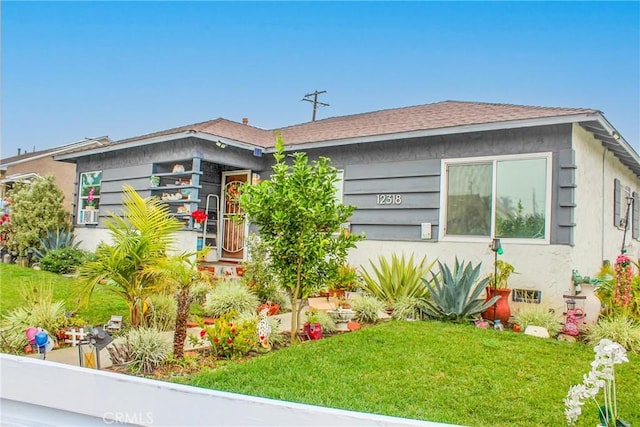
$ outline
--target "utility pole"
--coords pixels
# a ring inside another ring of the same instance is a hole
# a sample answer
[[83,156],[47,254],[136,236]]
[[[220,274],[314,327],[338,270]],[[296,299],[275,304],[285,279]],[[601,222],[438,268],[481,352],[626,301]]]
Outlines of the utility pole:
[[[326,93],[328,91],[317,91],[317,89],[314,93],[306,94],[302,100],[303,101],[313,102],[313,110],[312,121],[316,121],[316,113],[318,106],[318,105],[323,106],[329,106],[329,104],[320,102],[318,100],[318,95]],[[310,98],[313,97],[313,99]]]

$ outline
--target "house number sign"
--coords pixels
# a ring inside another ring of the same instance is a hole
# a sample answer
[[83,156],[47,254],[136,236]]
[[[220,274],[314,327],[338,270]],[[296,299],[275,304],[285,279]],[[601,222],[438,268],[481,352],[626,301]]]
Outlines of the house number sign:
[[376,203],[379,205],[398,205],[402,204],[402,198],[401,194],[378,194],[376,195],[377,199]]

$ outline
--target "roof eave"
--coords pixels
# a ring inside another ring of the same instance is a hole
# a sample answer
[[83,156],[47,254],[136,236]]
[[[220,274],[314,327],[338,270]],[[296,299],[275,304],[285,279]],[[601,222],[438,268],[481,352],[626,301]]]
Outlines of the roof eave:
[[[285,149],[288,151],[293,151],[301,149],[309,149],[363,143],[386,141],[392,139],[406,139],[423,137],[440,136],[467,133],[530,127],[560,124],[565,124],[583,121],[594,120],[596,115],[595,113],[581,113],[577,114],[518,120],[509,120],[497,122],[483,123],[403,132],[374,135],[360,137],[339,139],[323,141],[318,141],[287,145],[285,140]],[[272,147],[265,150],[266,153],[274,152],[275,148]]]
[[72,161],[78,158],[91,156],[108,152],[112,152],[170,141],[188,137],[193,137],[214,142],[219,141],[229,146],[232,146],[252,151],[258,146],[212,134],[190,130],[170,134],[118,144],[117,142],[101,148],[63,155],[57,156],[53,159],[60,161]]
[[601,141],[602,145],[613,153],[623,164],[631,169],[636,176],[640,177],[640,156],[624,138],[608,121],[603,115],[599,114],[594,121],[587,121],[580,124],[584,129],[592,133],[594,137]]
[[64,153],[73,150],[81,148],[87,145],[95,144],[107,146],[102,141],[109,140],[107,136],[96,138],[87,138],[84,140],[74,143],[61,146],[48,150],[40,154],[33,156],[22,158],[20,158],[10,162],[0,164],[0,169],[6,169],[7,167],[43,158],[48,157],[53,157],[60,153]]

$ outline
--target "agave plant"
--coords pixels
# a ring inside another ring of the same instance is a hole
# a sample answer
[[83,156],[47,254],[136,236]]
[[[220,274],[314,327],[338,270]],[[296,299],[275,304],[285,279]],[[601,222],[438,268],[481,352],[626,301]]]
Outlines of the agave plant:
[[393,307],[397,300],[404,297],[415,298],[424,298],[428,297],[428,290],[423,281],[423,279],[431,269],[434,263],[425,266],[426,262],[426,256],[416,263],[412,254],[409,259],[406,259],[404,254],[400,257],[393,253],[390,263],[386,258],[379,256],[379,267],[370,261],[373,271],[372,275],[362,268],[362,278],[364,282],[359,285],[364,291],[374,296],[385,303],[389,307]]
[[76,242],[72,231],[64,229],[48,230],[47,235],[43,238],[40,239],[40,248],[33,248],[34,252],[34,257],[39,260],[43,258],[49,252],[58,249],[66,248],[68,247],[77,248],[82,241]]
[[499,299],[498,295],[485,302],[481,296],[489,282],[488,276],[478,282],[481,264],[475,267],[470,263],[465,266],[464,262],[460,263],[456,257],[453,273],[448,266],[438,262],[440,270],[440,277],[432,272],[432,281],[423,280],[430,293],[430,299],[426,301],[429,311],[429,315],[440,319],[461,322],[476,316],[491,306]]

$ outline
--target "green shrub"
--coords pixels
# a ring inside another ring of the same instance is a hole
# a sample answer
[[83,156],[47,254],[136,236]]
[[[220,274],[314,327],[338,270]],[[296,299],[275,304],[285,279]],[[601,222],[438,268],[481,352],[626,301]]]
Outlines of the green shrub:
[[529,306],[523,309],[514,315],[514,323],[520,325],[521,329],[524,331],[528,325],[537,326],[546,328],[551,336],[554,336],[558,334],[562,328],[561,324],[556,314],[543,306]]
[[129,330],[125,336],[115,339],[108,349],[113,365],[128,365],[133,372],[145,374],[150,374],[168,358],[172,347],[169,341],[162,332],[152,328],[140,328]]
[[237,281],[229,281],[220,283],[211,291],[206,296],[206,300],[204,304],[204,312],[208,315],[216,317],[233,313],[255,312],[259,304],[259,300],[255,294],[245,285]]
[[317,322],[321,325],[323,332],[330,333],[335,332],[337,328],[336,323],[333,317],[324,311],[318,311],[316,316]]
[[431,299],[426,300],[429,316],[444,320],[462,322],[475,317],[495,303],[499,297],[495,297],[486,302],[482,296],[489,281],[488,277],[478,281],[481,263],[475,267],[470,263],[465,266],[464,262],[460,263],[456,257],[453,272],[449,268],[438,261],[441,280],[436,274],[432,273],[432,282],[423,279],[430,292]]
[[149,297],[149,306],[146,315],[147,326],[163,331],[173,330],[175,326],[177,310],[177,301],[173,295],[159,294],[154,294]]
[[412,297],[401,297],[396,302],[393,308],[392,317],[398,320],[422,320],[427,318],[429,309],[425,299]]
[[18,351],[24,348],[28,343],[25,333],[26,329],[31,326],[40,327],[48,332],[52,339],[55,339],[55,335],[58,329],[63,325],[65,317],[65,309],[63,301],[53,301],[53,290],[52,285],[46,284],[41,285],[29,286],[22,292],[21,297],[23,301],[23,305],[12,310],[4,316],[0,325],[0,340],[2,348],[9,351]]
[[211,292],[214,288],[215,284],[214,283],[210,283],[203,281],[199,281],[194,284],[191,289],[190,294],[192,303],[198,304],[200,305],[204,304],[206,297],[207,293]]
[[65,247],[60,249],[55,249],[47,252],[45,256],[40,261],[40,266],[42,270],[60,274],[64,274],[72,272],[79,266],[90,260],[91,254],[83,250],[72,247]]
[[355,311],[356,313],[355,319],[360,322],[369,323],[376,323],[379,318],[379,313],[385,309],[385,304],[377,298],[371,295],[364,295],[360,297],[351,299],[351,309]]
[[251,234],[247,240],[247,248],[249,255],[248,259],[242,264],[244,268],[244,274],[241,280],[243,284],[247,285],[257,296],[260,301],[278,303],[274,298],[277,298],[278,288],[276,281],[276,276],[273,271],[271,264],[269,250],[265,243],[256,234]]
[[620,317],[613,317],[611,318],[603,318],[599,320],[597,324],[590,326],[587,331],[587,341],[592,344],[598,343],[601,339],[606,338],[618,343],[630,351],[640,353],[640,324],[632,319]]
[[362,276],[363,282],[359,286],[366,292],[382,301],[389,307],[393,307],[396,301],[402,297],[407,297],[424,298],[428,297],[428,290],[422,280],[432,268],[433,264],[425,265],[427,257],[423,257],[419,262],[414,262],[413,254],[409,259],[405,259],[404,253],[400,258],[395,254],[393,254],[390,261],[381,256],[378,259],[379,266],[376,266],[371,260],[370,262],[373,273],[371,274],[362,268]]

